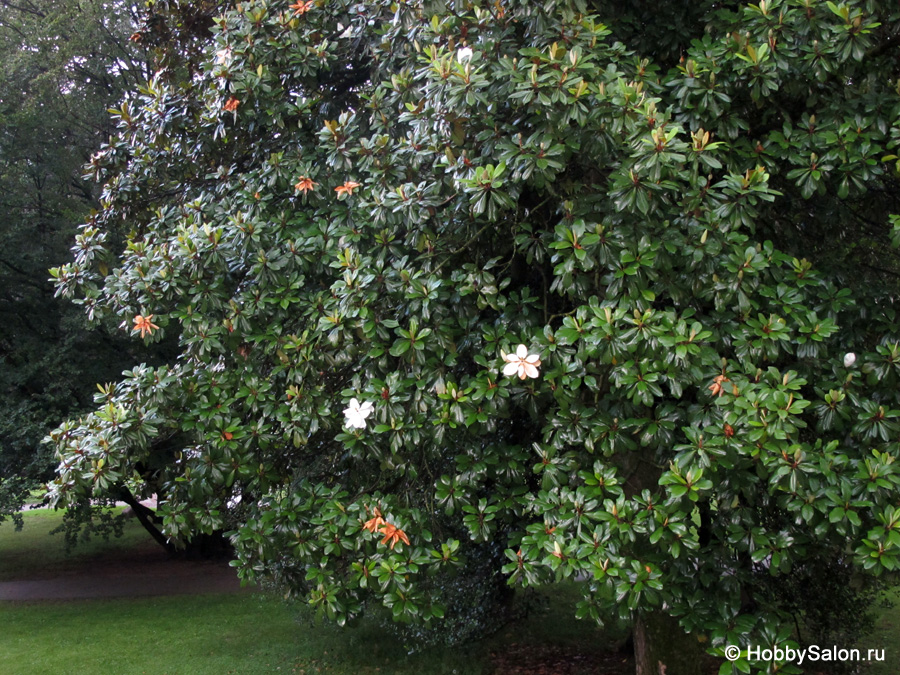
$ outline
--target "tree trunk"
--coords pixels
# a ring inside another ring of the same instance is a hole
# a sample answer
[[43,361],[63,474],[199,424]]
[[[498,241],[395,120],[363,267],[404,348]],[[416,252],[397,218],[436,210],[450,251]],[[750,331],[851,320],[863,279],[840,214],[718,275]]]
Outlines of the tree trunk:
[[155,512],[142,504],[133,496],[129,490],[123,488],[117,496],[130,507],[140,523],[154,539],[158,543],[172,556],[176,551],[175,547],[170,543],[157,526],[159,520]]
[[677,621],[660,611],[640,613],[635,617],[633,635],[636,675],[701,675],[701,667],[704,660],[704,651],[695,637],[687,634],[682,630]]
[[160,529],[161,520],[154,510],[142,505],[129,491],[123,487],[116,497],[129,505],[139,522],[158,544],[164,548],[169,555],[190,560],[201,559],[220,558],[230,554],[232,550],[228,540],[220,530],[209,534],[198,534],[186,543],[183,548],[179,548],[169,542]]

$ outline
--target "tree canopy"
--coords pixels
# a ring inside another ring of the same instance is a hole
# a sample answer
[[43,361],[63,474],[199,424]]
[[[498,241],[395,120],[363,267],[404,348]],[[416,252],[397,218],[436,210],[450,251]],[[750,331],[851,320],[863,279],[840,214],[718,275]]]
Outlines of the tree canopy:
[[83,314],[69,303],[55,298],[47,269],[65,259],[77,226],[98,203],[100,187],[82,177],[84,163],[116,127],[106,110],[120,99],[124,90],[146,79],[149,74],[128,39],[134,20],[126,6],[92,0],[58,3],[45,0],[30,0],[0,4],[0,60],[5,65],[0,74],[0,208],[5,216],[0,224],[0,360],[0,518],[17,512],[29,490],[52,478],[55,462],[51,452],[40,444],[47,432],[69,416],[91,409],[95,382],[119,378],[122,369],[139,357],[128,354],[128,341],[115,339],[103,331],[88,331]]
[[[827,562],[831,573],[881,575],[896,570],[900,551],[898,494],[900,338],[896,324],[897,258],[890,245],[898,198],[896,144],[900,141],[896,4],[874,0],[622,4],[574,0],[303,2],[248,0],[224,6],[196,68],[163,69],[117,108],[118,132],[91,163],[103,184],[102,208],[80,229],[72,262],[53,270],[61,294],[75,298],[91,317],[149,342],[176,335],[181,353],[164,367],[137,365],[99,395],[97,411],[51,434],[60,462],[53,497],[62,505],[131,485],[159,494],[162,531],[173,542],[228,529],[241,576],[274,579],[340,623],[382,606],[399,622],[421,622],[461,637],[481,601],[460,594],[460,578],[531,586],[587,577],[577,616],[599,620],[668,614],[719,655],[727,644],[794,645],[792,609],[776,589]],[[722,672],[766,668],[743,657]]]

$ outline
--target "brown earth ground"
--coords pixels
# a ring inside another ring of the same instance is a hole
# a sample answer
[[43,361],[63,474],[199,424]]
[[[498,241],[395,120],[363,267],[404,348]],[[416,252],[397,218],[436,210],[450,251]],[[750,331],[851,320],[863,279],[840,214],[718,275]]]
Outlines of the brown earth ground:
[[242,590],[234,569],[228,566],[227,561],[192,561],[172,559],[154,542],[146,545],[93,560],[76,567],[66,567],[49,578],[39,571],[33,576],[26,575],[16,580],[0,582],[0,601],[72,600],[76,599],[222,593],[238,592]]

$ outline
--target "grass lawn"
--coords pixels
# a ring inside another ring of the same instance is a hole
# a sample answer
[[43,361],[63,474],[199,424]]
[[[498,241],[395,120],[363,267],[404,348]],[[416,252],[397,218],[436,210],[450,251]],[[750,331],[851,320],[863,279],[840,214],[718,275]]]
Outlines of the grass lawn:
[[22,530],[17,532],[12,522],[6,520],[0,527],[0,581],[40,577],[48,578],[84,569],[91,561],[116,556],[140,555],[161,550],[134,518],[126,522],[122,537],[106,540],[95,535],[86,543],[81,543],[68,555],[65,550],[64,539],[62,533],[50,536],[50,532],[62,524],[62,512],[49,510],[34,510],[23,513],[24,525]]
[[288,672],[304,648],[297,640],[298,628],[290,612],[282,604],[239,594],[232,595],[72,601],[64,603],[0,603],[0,622],[3,626],[0,653],[0,672],[11,675],[68,674],[76,675],[151,674],[259,673]]
[[886,594],[888,600],[893,601],[893,606],[887,609],[879,610],[874,632],[860,641],[859,648],[864,659],[868,649],[884,650],[884,662],[870,664],[868,670],[862,671],[869,675],[895,675],[900,669],[900,618],[900,589],[894,588]]
[[[7,675],[90,675],[137,674],[170,675],[302,673],[363,674],[390,673],[417,675],[423,673],[473,675],[495,671],[491,655],[498,647],[537,639],[543,626],[554,625],[544,620],[531,621],[490,641],[455,649],[438,649],[412,655],[372,624],[346,630],[298,623],[297,612],[275,599],[249,594],[76,601],[61,603],[0,604],[0,623],[3,627],[0,652],[0,673]],[[583,661],[584,669],[570,672],[596,672],[589,654],[567,659]],[[534,650],[521,652],[524,660],[547,656]]]
[[[483,642],[454,649],[435,649],[413,655],[373,620],[349,630],[313,623],[304,607],[290,607],[278,599],[251,592],[236,594],[19,603],[0,602],[0,672],[4,675],[164,675],[303,673],[362,674],[390,673],[417,675],[422,673],[472,675],[497,672],[629,673],[626,657],[601,654],[606,642],[594,626],[573,619],[577,588],[556,589],[554,599],[547,607]],[[129,522],[123,539],[96,540],[67,558],[61,536],[47,537],[47,533],[59,524],[62,514],[36,510],[25,514],[24,531],[16,533],[11,523],[0,524],[0,581],[75,573],[97,560],[155,552],[153,543],[135,521]],[[600,659],[607,665],[598,670]]]
[[421,673],[473,675],[495,672],[494,652],[503,651],[506,665],[519,648],[522,662],[546,661],[550,657],[585,667],[566,672],[597,673],[592,653],[551,651],[548,642],[559,645],[546,631],[563,635],[567,643],[590,642],[590,636],[561,630],[562,622],[537,616],[483,643],[452,649],[435,649],[411,655],[372,622],[344,630],[297,620],[304,615],[274,598],[253,594],[223,595],[31,603],[0,603],[0,623],[3,627],[0,652],[0,673],[7,675],[43,675],[47,673],[81,675],[141,674],[174,675],[292,673],[374,674],[389,673],[416,675]]

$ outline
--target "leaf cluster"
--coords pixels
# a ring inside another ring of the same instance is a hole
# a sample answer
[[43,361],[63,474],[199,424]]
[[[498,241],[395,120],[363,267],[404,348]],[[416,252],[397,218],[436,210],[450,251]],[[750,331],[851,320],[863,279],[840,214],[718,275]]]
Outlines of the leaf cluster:
[[[801,0],[708,8],[676,65],[616,38],[611,13],[579,2],[507,3],[332,2],[298,10],[283,2],[238,2],[220,15],[201,73],[180,87],[156,77],[117,113],[119,132],[96,160],[105,206],[78,235],[74,261],[55,271],[59,293],[76,297],[95,316],[125,323],[151,313],[160,328],[146,342],[177,334],[182,353],[164,368],[141,366],[98,398],[98,412],[50,434],[62,464],[53,491],[59,504],[153,476],[166,534],[176,540],[230,525],[240,575],[273,578],[339,623],[381,605],[399,622],[441,622],[449,581],[487,546],[504,551],[493,572],[525,586],[588,578],[578,616],[599,620],[663,608],[718,652],[726,644],[777,644],[791,639],[790,603],[749,599],[761,579],[786,575],[828,550],[861,574],[891,575],[900,563],[897,456],[900,364],[893,283],[874,285],[875,271],[855,272],[859,258],[822,255],[821,246],[853,237],[854,218],[874,220],[885,238],[896,189],[893,162],[881,160],[897,139],[896,56],[889,48],[900,19],[892,5],[873,0],[821,6]],[[503,357],[521,344],[542,360],[538,379],[503,377]],[[364,526],[377,511],[411,540],[389,547]],[[342,412],[352,398],[375,404],[365,429],[345,428]],[[114,245],[109,233],[123,220],[135,225],[123,245]],[[889,255],[861,242],[864,261]]]

